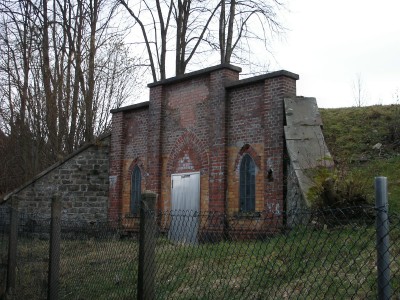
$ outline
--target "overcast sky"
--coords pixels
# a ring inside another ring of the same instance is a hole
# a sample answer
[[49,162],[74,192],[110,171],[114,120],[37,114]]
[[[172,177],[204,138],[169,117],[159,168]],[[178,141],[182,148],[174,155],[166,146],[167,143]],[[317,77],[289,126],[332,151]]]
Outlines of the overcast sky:
[[[271,41],[273,59],[268,55],[271,60],[268,70],[273,71],[284,69],[299,74],[300,79],[297,83],[297,95],[315,97],[320,107],[328,108],[335,107],[347,107],[356,105],[354,87],[358,76],[361,80],[364,105],[387,104],[396,103],[396,93],[400,96],[400,0],[337,0],[333,1],[321,0],[286,0],[287,10],[281,12],[281,21],[288,31],[282,36]],[[147,88],[140,99],[135,101],[143,101],[148,99],[148,93]],[[204,68],[218,63],[218,56],[214,63],[205,60]],[[201,68],[196,65],[194,70]]]
[[273,45],[275,60],[271,65],[271,70],[285,69],[300,75],[300,79],[297,84],[297,95],[316,97],[319,107],[346,107],[355,105],[353,86],[359,73],[362,81],[367,105],[396,103],[395,96],[396,90],[400,90],[400,0],[373,1],[369,0],[338,0],[334,1],[316,0],[290,0],[288,7],[290,11],[284,14],[283,22],[289,30],[282,41],[275,40]]

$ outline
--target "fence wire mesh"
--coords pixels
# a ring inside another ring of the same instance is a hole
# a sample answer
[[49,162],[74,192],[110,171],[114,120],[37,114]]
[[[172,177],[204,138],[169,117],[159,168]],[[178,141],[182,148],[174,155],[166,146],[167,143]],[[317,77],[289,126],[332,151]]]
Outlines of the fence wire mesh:
[[7,264],[9,236],[10,220],[10,205],[0,205],[0,295],[4,292],[6,287],[7,271]]
[[[376,209],[369,207],[354,207],[350,208],[320,211],[274,212],[262,212],[255,214],[239,214],[230,216],[218,213],[202,213],[182,211],[164,212],[146,212],[146,217],[153,219],[156,225],[146,232],[149,241],[143,251],[150,254],[154,249],[150,271],[146,267],[142,275],[138,274],[139,254],[139,239],[133,227],[127,225],[127,221],[84,224],[61,221],[59,299],[137,299],[138,276],[144,276],[144,282],[154,282],[154,298],[159,299],[322,299],[326,298],[345,299],[377,299]],[[15,299],[46,299],[48,286],[50,218],[42,218],[38,215],[20,214],[18,226],[17,271]],[[390,278],[392,298],[400,298],[400,215],[389,214],[390,230]],[[0,252],[3,263],[7,261],[7,224],[0,236]]]
[[[171,217],[180,224],[173,227],[174,240],[170,238],[173,221],[169,221],[170,215],[166,215],[166,224],[171,224],[171,228],[166,228],[167,235],[158,236],[157,253],[157,283],[156,293],[160,299],[168,298],[177,299],[311,299],[337,298],[341,299],[360,298],[376,298],[376,250],[374,212],[372,208],[353,208],[342,210],[328,210],[311,213],[307,212],[298,212],[294,215],[286,215],[300,221],[289,228],[283,225],[283,215],[262,213],[256,217],[237,216],[229,217],[219,214],[192,215],[183,212]],[[399,257],[395,257],[391,264],[394,295],[399,293]],[[393,254],[398,256],[398,248],[395,244],[399,233],[399,222],[398,217],[393,224],[392,232]],[[198,223],[199,229],[196,239],[187,231],[194,227],[193,223]]]

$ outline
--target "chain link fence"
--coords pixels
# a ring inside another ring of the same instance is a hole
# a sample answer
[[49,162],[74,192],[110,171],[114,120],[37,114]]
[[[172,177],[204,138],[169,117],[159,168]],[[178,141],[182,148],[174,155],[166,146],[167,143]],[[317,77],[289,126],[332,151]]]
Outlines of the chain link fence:
[[[165,229],[157,232],[155,294],[157,299],[334,299],[377,299],[377,290],[375,209],[371,207],[355,207],[351,208],[312,212],[306,211],[285,214],[264,212],[256,216],[226,216],[222,214],[210,213],[197,215],[187,212],[162,214],[161,219],[165,218]],[[393,214],[390,218],[391,261],[390,259],[392,296],[400,297],[400,262],[399,251],[400,217]],[[285,226],[284,217],[299,221],[290,227]],[[190,231],[197,226],[197,236]]]
[[9,241],[8,236],[9,238],[10,220],[10,205],[0,205],[0,295],[4,294],[6,287],[7,271],[7,267],[8,247]]
[[[351,299],[377,299],[378,293],[376,218],[376,209],[372,207],[354,207],[343,209],[333,209],[313,212],[307,211],[227,215],[218,213],[175,212],[157,212],[142,210],[141,217],[145,219],[140,240],[136,231],[127,235],[126,222],[81,224],[73,224],[60,221],[59,264],[58,299],[136,299],[141,286],[155,299],[322,299],[326,298]],[[13,292],[14,299],[44,299],[48,298],[50,252],[51,220],[37,215],[19,213],[18,226],[15,288]],[[391,294],[393,299],[400,297],[400,215],[389,214],[390,229],[389,233],[390,275]],[[7,267],[10,222],[8,212],[1,216],[0,233],[0,250],[2,270]]]

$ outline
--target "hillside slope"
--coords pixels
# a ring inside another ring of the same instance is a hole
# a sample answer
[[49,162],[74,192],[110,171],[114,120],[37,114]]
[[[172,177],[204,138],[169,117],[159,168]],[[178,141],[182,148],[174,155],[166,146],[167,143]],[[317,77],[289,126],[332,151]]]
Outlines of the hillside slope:
[[375,176],[384,176],[388,177],[389,190],[389,200],[390,210],[400,212],[400,105],[391,105],[387,106],[379,106],[359,107],[328,109],[320,109],[321,116],[323,121],[323,130],[326,142],[339,168],[345,169],[360,181],[365,183],[366,191],[371,202],[374,202],[374,191],[373,184]]

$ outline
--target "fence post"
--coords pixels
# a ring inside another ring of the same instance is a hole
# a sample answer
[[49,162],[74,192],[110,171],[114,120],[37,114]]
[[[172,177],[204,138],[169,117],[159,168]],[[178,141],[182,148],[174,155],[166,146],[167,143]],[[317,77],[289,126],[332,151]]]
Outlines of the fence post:
[[48,300],[54,300],[58,299],[59,285],[59,278],[60,256],[61,228],[61,203],[59,195],[52,196],[51,207],[50,242],[49,257],[48,282]]
[[10,232],[9,238],[8,259],[8,264],[6,295],[10,296],[14,293],[15,289],[16,277],[17,251],[17,246],[18,224],[19,219],[18,208],[18,200],[17,196],[13,195],[11,199],[11,203]]
[[377,215],[376,222],[377,244],[377,261],[378,283],[378,299],[382,300],[390,299],[391,295],[390,278],[390,267],[389,244],[389,230],[388,209],[387,186],[387,177],[375,177],[375,189],[376,203]]
[[137,299],[142,300],[155,299],[155,273],[156,269],[155,262],[155,248],[157,227],[155,218],[156,214],[155,210],[156,206],[157,194],[150,192],[143,192],[142,197],[140,211],[140,220],[139,243],[139,253],[138,276]]

